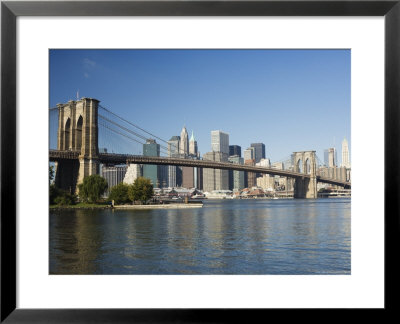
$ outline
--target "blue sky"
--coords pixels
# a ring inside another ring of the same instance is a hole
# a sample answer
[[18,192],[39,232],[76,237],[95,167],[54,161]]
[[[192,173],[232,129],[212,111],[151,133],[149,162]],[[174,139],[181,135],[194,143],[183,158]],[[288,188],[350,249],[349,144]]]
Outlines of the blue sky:
[[323,150],[336,144],[339,164],[341,160],[341,142],[346,136],[351,150],[350,134],[351,90],[351,50],[258,50],[50,50],[50,108],[75,98],[79,89],[79,97],[97,98],[103,106],[165,140],[180,133],[184,124],[191,135],[193,129],[201,155],[211,150],[210,131],[219,129],[230,134],[230,144],[241,145],[242,151],[255,142],[263,142],[266,146],[266,155],[274,162],[288,157],[293,151],[316,149],[318,157],[323,161]]

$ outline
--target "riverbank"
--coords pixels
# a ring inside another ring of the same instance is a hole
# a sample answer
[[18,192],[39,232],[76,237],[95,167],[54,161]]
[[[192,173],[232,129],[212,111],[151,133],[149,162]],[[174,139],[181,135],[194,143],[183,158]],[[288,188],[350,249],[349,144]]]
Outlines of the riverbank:
[[113,208],[111,205],[99,204],[86,204],[81,203],[74,205],[66,205],[62,206],[56,205],[50,205],[50,210],[65,209],[176,209],[183,208],[181,209],[188,208],[199,208],[203,207],[203,203],[191,203],[187,204],[183,203],[167,204],[145,205],[115,205]]
[[142,209],[140,210],[147,209],[178,209],[195,208],[199,208],[203,207],[203,203],[191,203],[187,204],[183,203],[178,203],[176,204],[167,204],[147,205],[116,205],[115,204],[114,209]]

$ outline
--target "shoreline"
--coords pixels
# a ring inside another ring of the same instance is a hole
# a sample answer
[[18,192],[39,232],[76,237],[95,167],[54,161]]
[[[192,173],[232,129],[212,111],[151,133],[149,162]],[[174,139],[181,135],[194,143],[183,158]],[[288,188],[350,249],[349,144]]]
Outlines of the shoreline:
[[188,204],[181,203],[177,204],[167,204],[147,205],[115,205],[113,209],[176,209],[195,208],[202,208],[204,204],[200,203],[190,203]]

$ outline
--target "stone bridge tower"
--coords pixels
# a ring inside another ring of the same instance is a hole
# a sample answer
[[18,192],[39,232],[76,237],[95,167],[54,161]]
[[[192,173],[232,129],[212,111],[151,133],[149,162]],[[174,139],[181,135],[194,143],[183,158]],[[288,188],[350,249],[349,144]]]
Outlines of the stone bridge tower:
[[316,162],[316,151],[303,151],[301,152],[294,152],[293,154],[294,172],[303,173],[310,175],[310,178],[306,177],[300,178],[295,178],[294,189],[294,198],[310,198],[312,199],[317,198],[317,186],[316,173],[317,169]]
[[79,162],[74,160],[57,162],[56,171],[56,185],[60,188],[75,192],[78,184],[82,182],[84,177],[99,173],[98,150],[98,107],[99,101],[91,98],[82,98],[81,100],[75,101],[72,100],[65,104],[58,104],[58,123],[57,150],[74,151],[79,151]]

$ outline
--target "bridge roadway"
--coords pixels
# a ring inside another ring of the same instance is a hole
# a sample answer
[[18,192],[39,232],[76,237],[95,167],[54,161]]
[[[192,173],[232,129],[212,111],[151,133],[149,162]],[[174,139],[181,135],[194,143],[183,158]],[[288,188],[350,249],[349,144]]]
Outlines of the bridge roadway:
[[[274,175],[293,178],[310,178],[309,174],[300,173],[287,170],[282,170],[257,166],[243,165],[226,162],[219,162],[204,160],[187,159],[164,157],[150,157],[137,155],[102,153],[98,154],[100,164],[127,164],[131,163],[136,164],[146,164],[161,165],[182,166],[218,169],[242,171]],[[75,159],[79,158],[79,151],[71,151],[49,150],[49,160],[54,162],[62,160]],[[351,188],[351,183],[332,179],[324,177],[317,176],[317,181],[340,186],[347,188]]]

